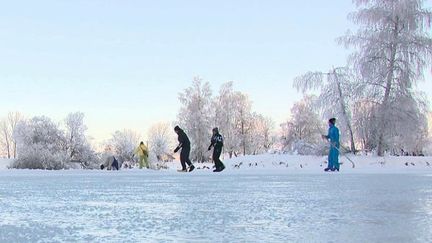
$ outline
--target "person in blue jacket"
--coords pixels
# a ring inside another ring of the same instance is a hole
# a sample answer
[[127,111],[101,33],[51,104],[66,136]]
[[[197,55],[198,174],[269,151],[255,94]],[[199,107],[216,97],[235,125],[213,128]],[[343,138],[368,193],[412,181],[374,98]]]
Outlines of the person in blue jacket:
[[335,126],[336,120],[336,118],[333,118],[329,119],[329,125],[328,134],[326,135],[322,135],[322,137],[330,142],[330,148],[328,158],[328,166],[325,170],[326,172],[329,171],[339,171],[340,168],[339,163],[339,158],[338,160],[339,154],[340,143],[339,138],[339,129]]

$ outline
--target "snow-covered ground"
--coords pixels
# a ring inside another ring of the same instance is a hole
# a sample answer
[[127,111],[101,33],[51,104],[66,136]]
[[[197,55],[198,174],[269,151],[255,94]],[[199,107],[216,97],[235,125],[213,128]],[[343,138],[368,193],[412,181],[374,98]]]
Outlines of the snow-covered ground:
[[[344,164],[340,173],[323,173],[321,164],[323,157],[309,157],[282,155],[263,155],[226,160],[227,170],[221,173],[211,173],[209,169],[200,169],[191,173],[177,173],[174,169],[179,163],[170,163],[171,170],[156,170],[88,171],[80,170],[58,171],[0,170],[0,242],[158,242],[432,242],[432,170],[426,163],[430,157],[412,157],[386,158],[385,163],[377,163],[383,160],[375,157],[353,157],[357,168],[351,169],[348,163]],[[196,164],[201,168],[205,165]]]
[[[263,155],[240,157],[226,160],[226,163],[230,169],[237,170],[249,170],[257,171],[261,170],[272,171],[277,171],[282,173],[297,172],[322,172],[327,166],[327,158],[324,156],[307,156],[280,154],[265,154]],[[410,172],[432,172],[432,157],[409,157],[411,156],[402,157],[386,156],[388,157],[367,156],[363,155],[359,156],[347,155],[340,156],[341,168],[341,173],[390,173],[399,172],[403,173]],[[354,163],[355,167],[354,169],[351,161]]]
[[13,160],[12,159],[8,159],[0,158],[0,170],[2,170],[7,169],[9,165],[10,165]]
[[[227,169],[224,173],[242,174],[255,173],[291,174],[294,173],[321,173],[327,167],[326,156],[308,156],[281,154],[262,154],[264,155],[244,156],[224,160]],[[349,155],[348,158],[344,156],[340,156],[341,168],[341,173],[415,173],[432,172],[432,157],[399,157],[389,156],[385,157],[369,156],[357,156]],[[211,170],[212,164],[196,164],[198,168],[198,172],[202,168],[207,172]],[[168,163],[170,169],[179,168],[179,163]],[[350,160],[355,164],[354,169]]]

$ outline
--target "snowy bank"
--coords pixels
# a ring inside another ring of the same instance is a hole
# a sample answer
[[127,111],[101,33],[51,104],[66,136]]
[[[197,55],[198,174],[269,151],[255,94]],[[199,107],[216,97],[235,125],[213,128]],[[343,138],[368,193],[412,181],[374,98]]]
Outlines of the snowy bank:
[[4,170],[9,168],[7,167],[12,163],[13,159],[8,159],[0,158],[0,170]]
[[[271,172],[275,173],[304,172],[322,172],[327,166],[327,157],[323,156],[310,156],[279,154],[262,154],[264,155],[243,156],[230,159],[225,159],[224,162],[227,168],[226,172],[257,172],[262,171],[267,173]],[[369,156],[361,155],[357,156],[353,155],[348,155],[349,160],[344,156],[340,156],[341,168],[341,173],[383,173],[428,172],[432,172],[432,157],[397,157],[391,156],[385,157]],[[198,169],[204,167],[209,167],[209,165],[197,164]],[[355,166],[354,169],[350,160],[354,162]]]
[[[253,155],[236,157],[231,159],[226,158],[222,158],[226,168],[222,173],[233,174],[255,174],[259,173],[270,174],[303,173],[322,173],[327,166],[326,156],[309,156],[281,154],[264,154],[260,155]],[[340,156],[341,168],[340,173],[432,173],[432,157],[414,157],[410,156],[404,157],[396,157],[392,156],[384,157],[357,155],[348,155],[350,159],[354,162],[355,168],[352,167],[352,163],[344,156]],[[159,170],[140,170],[136,168],[130,169],[123,169],[118,173],[175,173],[181,166],[179,160],[161,165],[167,166],[168,170],[163,169]],[[198,174],[203,173],[205,174],[212,173],[213,167],[213,163],[194,163],[196,168],[194,172]],[[6,170],[13,160],[4,159],[0,159],[0,170]],[[114,171],[87,170],[91,175],[98,171],[102,174],[109,173],[117,173]],[[33,170],[27,170],[31,173],[37,173]],[[75,169],[74,171],[82,169]]]

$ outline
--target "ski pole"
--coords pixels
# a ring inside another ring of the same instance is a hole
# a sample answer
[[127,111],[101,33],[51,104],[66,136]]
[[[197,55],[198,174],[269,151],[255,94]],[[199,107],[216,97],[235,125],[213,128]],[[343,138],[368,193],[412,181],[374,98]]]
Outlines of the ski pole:
[[341,154],[352,163],[352,168],[355,168],[355,164],[347,155],[343,154],[342,153],[339,148],[338,148],[332,144],[330,145],[333,147]]

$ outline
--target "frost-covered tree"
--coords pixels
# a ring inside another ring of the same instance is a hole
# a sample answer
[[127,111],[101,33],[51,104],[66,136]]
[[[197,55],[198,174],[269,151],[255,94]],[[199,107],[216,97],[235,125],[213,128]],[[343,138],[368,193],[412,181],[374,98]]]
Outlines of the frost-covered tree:
[[173,141],[172,140],[172,130],[169,123],[158,123],[150,127],[148,132],[149,140],[149,144],[151,153],[155,155],[155,156],[158,161],[162,161],[164,157],[165,156],[169,154],[170,154],[172,146]]
[[322,141],[321,136],[324,132],[324,128],[321,122],[314,106],[314,102],[315,97],[311,96],[305,96],[303,99],[295,103],[291,109],[291,116],[289,120],[281,125],[282,131],[282,142],[285,151],[295,151],[301,154],[316,154],[321,147],[319,146]]
[[[356,48],[356,52],[351,57],[352,63],[361,76],[362,89],[370,102],[378,105],[376,113],[378,130],[377,152],[381,157],[384,153],[385,148],[389,146],[389,136],[395,126],[394,122],[401,118],[394,116],[399,108],[396,104],[401,105],[398,99],[405,97],[413,97],[412,89],[416,82],[422,79],[424,69],[430,64],[432,55],[432,39],[429,31],[431,23],[432,13],[423,7],[425,1],[419,0],[354,0],[358,7],[358,11],[350,15],[351,19],[360,26],[356,33],[349,33],[340,40],[348,47],[352,46]],[[413,119],[409,118],[404,123],[411,123]]]
[[241,139],[239,130],[237,125],[237,121],[241,119],[241,107],[245,106],[244,102],[246,101],[241,93],[233,90],[233,82],[227,82],[221,86],[218,97],[217,95],[214,100],[215,111],[214,126],[219,128],[219,132],[220,131],[224,138],[224,151],[228,154],[230,158],[239,151],[241,143]]
[[236,132],[240,139],[240,148],[239,152],[245,155],[251,153],[252,149],[251,146],[251,142],[254,136],[253,131],[252,107],[252,103],[249,99],[247,95],[239,92],[235,94],[236,109],[235,120],[236,128]]
[[191,156],[191,160],[199,162],[203,162],[208,160],[208,156],[207,151],[209,139],[211,137],[212,115],[213,114],[212,107],[212,94],[209,82],[205,82],[199,77],[195,77],[192,83],[192,86],[186,89],[179,94],[179,100],[182,106],[177,117],[179,125],[183,128],[190,138],[192,147]]
[[257,154],[267,152],[275,142],[275,137],[273,136],[274,122],[271,118],[261,115],[257,113],[253,113],[251,116],[251,135],[249,143],[250,144],[249,149],[250,149],[249,153],[253,154]]
[[133,161],[134,152],[135,148],[139,145],[140,141],[139,139],[140,137],[138,133],[131,130],[125,129],[121,131],[115,131],[112,135],[111,139],[106,143],[106,149],[105,147],[106,156],[115,155],[120,162],[121,163],[125,161]]
[[13,132],[17,124],[23,119],[22,115],[18,112],[10,112],[7,117],[0,120],[0,145],[7,155],[7,158],[16,158],[17,149],[17,145],[16,142],[13,137]]
[[65,120],[64,127],[66,129],[62,130],[59,124],[44,116],[39,117],[35,117],[29,120],[22,120],[16,126],[13,133],[13,137],[17,144],[17,158],[11,167],[18,168],[43,169],[64,169],[76,167],[76,162],[80,163],[81,168],[94,168],[98,160],[84,133],[86,128],[83,122],[84,114],[79,112],[70,114]]
[[358,144],[360,144],[363,151],[368,152],[372,151],[376,148],[378,139],[377,138],[378,130],[377,109],[377,105],[366,101],[357,101],[352,108],[353,112],[353,122],[354,132],[356,136]]
[[387,142],[384,148],[393,154],[406,154],[415,155],[423,153],[423,148],[427,145],[428,133],[427,114],[429,111],[427,105],[422,100],[422,98],[416,97],[403,96],[396,100],[394,104],[392,102],[391,106],[397,107],[397,109],[390,109],[388,114],[396,120],[390,124],[389,134],[385,134],[389,137],[385,138]]
[[273,144],[275,140],[273,133],[274,124],[272,120],[261,115],[252,112],[252,103],[249,98],[248,95],[233,89],[233,82],[227,82],[221,86],[218,96],[212,98],[210,86],[208,83],[203,83],[200,78],[195,78],[192,86],[181,93],[179,98],[182,104],[181,110],[178,115],[178,123],[187,131],[192,143],[192,159],[198,161],[206,161],[209,157],[207,150],[210,141],[212,128],[217,126],[224,139],[224,153],[228,153],[230,157],[234,156],[260,153],[268,150]]
[[95,154],[85,134],[87,128],[84,123],[84,113],[80,112],[70,113],[66,118],[64,122],[66,128],[65,132],[66,140],[66,147],[67,153],[71,161],[78,162],[82,164],[82,166],[88,166],[90,161],[95,161],[96,159]]
[[58,124],[54,123],[51,119],[41,116],[43,117],[35,117],[30,120],[19,122],[14,131],[14,138],[17,143],[17,152],[18,150],[17,158],[12,165],[12,167],[17,168],[44,169],[61,169],[68,168],[69,157],[65,149],[67,143],[63,131],[60,129]]
[[242,155],[260,153],[268,150],[274,142],[273,132],[274,124],[272,120],[257,113],[252,113],[252,103],[246,94],[233,90],[233,82],[227,82],[221,86],[218,97],[217,95],[213,102],[215,109],[213,124],[220,129],[219,130],[224,137],[224,152],[229,154],[230,159],[233,155],[244,154]]
[[317,107],[326,118],[337,117],[338,119],[339,128],[342,134],[348,134],[351,151],[355,153],[356,149],[352,121],[352,113],[350,109],[354,100],[351,95],[354,84],[354,77],[348,68],[335,68],[326,73],[322,72],[309,72],[296,78],[294,84],[295,87],[305,93],[309,91],[313,91],[319,89],[319,95],[315,101]]

